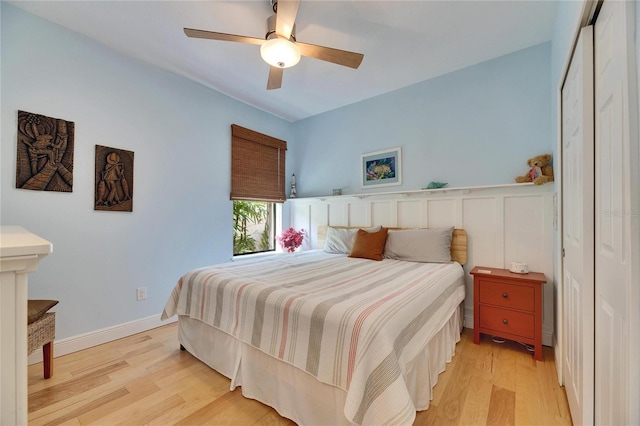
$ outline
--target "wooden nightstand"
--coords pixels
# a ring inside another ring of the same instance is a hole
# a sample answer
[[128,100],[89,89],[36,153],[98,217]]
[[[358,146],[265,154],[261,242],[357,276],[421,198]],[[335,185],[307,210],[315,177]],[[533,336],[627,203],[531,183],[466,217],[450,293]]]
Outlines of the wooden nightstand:
[[542,362],[542,285],[547,281],[543,273],[531,272],[527,274],[517,274],[504,269],[485,267],[476,267],[470,272],[474,277],[474,343],[479,344],[481,332],[487,334],[529,344],[534,346],[534,359]]

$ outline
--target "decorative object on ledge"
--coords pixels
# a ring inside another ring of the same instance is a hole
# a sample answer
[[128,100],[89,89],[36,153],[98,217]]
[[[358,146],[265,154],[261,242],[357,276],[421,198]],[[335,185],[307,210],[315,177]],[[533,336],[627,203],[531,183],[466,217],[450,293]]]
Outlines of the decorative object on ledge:
[[94,210],[100,210],[132,212],[133,198],[133,179],[134,153],[130,151],[102,146],[96,144],[95,173],[95,199]]
[[72,192],[74,158],[74,132],[75,126],[73,122],[18,110],[17,148],[16,165],[16,188],[45,191]]
[[401,148],[397,147],[391,149],[363,154],[361,157],[361,184],[363,188],[381,187],[398,185],[402,185],[401,166]]
[[334,189],[333,190],[333,196],[338,196],[342,195],[342,189],[338,188]]
[[297,231],[292,227],[291,227],[284,231],[283,231],[281,235],[276,238],[280,243],[281,247],[288,253],[293,253],[297,248],[301,246],[304,239],[304,229]]
[[292,174],[291,185],[291,189],[289,198],[296,198],[296,181],[295,174]]
[[531,169],[527,175],[515,177],[515,181],[518,183],[532,182],[537,185],[540,185],[545,183],[554,181],[554,176],[553,169],[551,165],[552,155],[548,154],[536,156],[527,160],[527,163]]
[[430,189],[436,189],[443,188],[449,184],[447,183],[446,183],[435,181],[430,181],[426,188],[422,188],[423,190]]

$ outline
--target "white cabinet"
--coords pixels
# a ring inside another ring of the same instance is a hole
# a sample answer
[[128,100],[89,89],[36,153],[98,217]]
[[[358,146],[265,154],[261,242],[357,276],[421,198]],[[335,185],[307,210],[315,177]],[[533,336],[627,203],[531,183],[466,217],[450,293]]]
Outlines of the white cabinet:
[[0,421],[0,425],[27,425],[27,274],[35,271],[40,260],[52,251],[52,244],[18,226],[0,226],[0,233]]

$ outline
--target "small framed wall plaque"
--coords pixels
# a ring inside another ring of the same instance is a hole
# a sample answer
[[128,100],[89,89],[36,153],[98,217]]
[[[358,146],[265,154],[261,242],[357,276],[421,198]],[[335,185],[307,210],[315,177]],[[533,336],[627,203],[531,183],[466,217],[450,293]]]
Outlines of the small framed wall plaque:
[[96,145],[95,162],[95,200],[94,209],[98,210],[132,212],[133,200],[133,184],[134,152],[120,149]]
[[43,191],[72,192],[73,182],[74,150],[74,122],[18,110],[17,148],[16,155],[16,188]]

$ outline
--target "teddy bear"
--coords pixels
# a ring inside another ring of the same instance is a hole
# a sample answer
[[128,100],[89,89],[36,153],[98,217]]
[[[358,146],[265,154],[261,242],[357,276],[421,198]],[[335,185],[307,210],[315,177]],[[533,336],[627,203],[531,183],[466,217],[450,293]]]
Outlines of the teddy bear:
[[528,174],[516,177],[515,180],[518,183],[532,182],[537,185],[540,185],[545,183],[554,181],[554,178],[552,166],[550,165],[552,158],[551,154],[546,154],[533,157],[528,160],[527,163],[531,168]]

